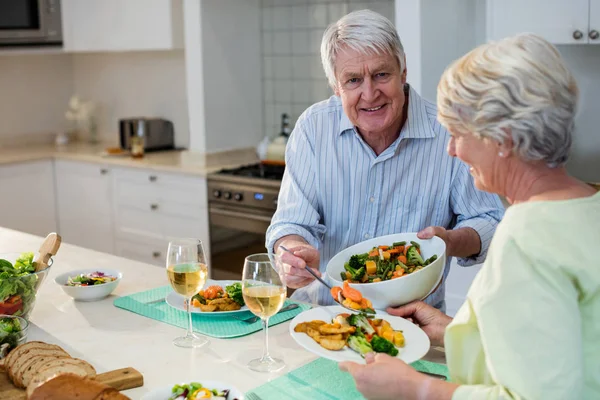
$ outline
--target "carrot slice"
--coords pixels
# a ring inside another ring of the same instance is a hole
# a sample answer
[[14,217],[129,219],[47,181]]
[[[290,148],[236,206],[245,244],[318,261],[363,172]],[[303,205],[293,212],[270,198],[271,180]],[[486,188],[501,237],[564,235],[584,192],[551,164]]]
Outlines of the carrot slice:
[[407,261],[407,257],[405,255],[402,255],[398,256],[397,260],[402,263],[406,265]]
[[362,299],[362,294],[357,290],[349,286],[348,282],[344,280],[343,286],[342,293],[344,297],[358,303],[360,303]]
[[342,293],[342,288],[340,287],[335,286],[334,288],[333,286],[330,292],[335,301],[338,301],[339,296],[338,296],[341,291]]

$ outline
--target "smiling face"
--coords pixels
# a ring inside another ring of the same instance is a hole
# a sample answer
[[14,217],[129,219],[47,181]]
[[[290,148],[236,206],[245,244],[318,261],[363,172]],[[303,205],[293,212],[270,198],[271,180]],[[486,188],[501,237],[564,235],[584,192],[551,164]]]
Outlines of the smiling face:
[[508,155],[509,151],[503,146],[490,140],[481,139],[470,133],[461,133],[452,131],[447,151],[450,156],[458,158],[470,166],[470,172],[474,179],[475,186],[480,190],[495,193],[502,193],[501,184],[502,169],[499,168],[502,156],[498,154],[504,150],[504,154]]
[[402,71],[396,58],[389,54],[366,55],[352,49],[344,48],[336,55],[335,72],[337,83],[335,90],[336,95],[340,96],[344,110],[349,119],[359,130],[361,134],[372,137],[377,136],[394,135],[399,132],[403,118],[403,109],[405,98],[403,87],[406,82],[406,70]]

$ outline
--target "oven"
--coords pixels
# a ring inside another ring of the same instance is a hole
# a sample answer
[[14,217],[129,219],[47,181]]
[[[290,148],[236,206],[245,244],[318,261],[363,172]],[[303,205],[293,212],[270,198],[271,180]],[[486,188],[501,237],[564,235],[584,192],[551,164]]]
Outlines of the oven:
[[218,171],[207,176],[210,236],[211,240],[211,254],[213,269],[221,271],[227,271],[232,275],[221,275],[221,279],[239,279],[244,258],[248,254],[264,252],[265,235],[277,206],[277,200],[285,167],[281,165],[274,165],[258,163],[235,168]]
[[62,29],[61,6],[60,0],[0,0],[0,46],[48,45],[62,45]]

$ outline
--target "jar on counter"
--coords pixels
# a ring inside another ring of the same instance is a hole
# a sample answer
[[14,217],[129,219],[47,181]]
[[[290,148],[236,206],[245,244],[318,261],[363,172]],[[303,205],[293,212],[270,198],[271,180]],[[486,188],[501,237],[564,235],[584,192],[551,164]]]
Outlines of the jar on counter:
[[144,158],[145,139],[144,125],[138,121],[137,128],[137,132],[131,136],[131,154],[133,158]]

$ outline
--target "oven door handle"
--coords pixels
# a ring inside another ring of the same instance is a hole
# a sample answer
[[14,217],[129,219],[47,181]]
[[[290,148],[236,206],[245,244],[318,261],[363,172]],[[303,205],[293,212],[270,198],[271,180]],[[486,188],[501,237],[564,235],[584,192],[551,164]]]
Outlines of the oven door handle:
[[270,223],[272,218],[272,217],[268,215],[252,214],[248,212],[236,211],[231,210],[218,207],[212,206],[209,211],[215,214],[227,217],[233,217],[243,219],[248,219],[253,220]]

